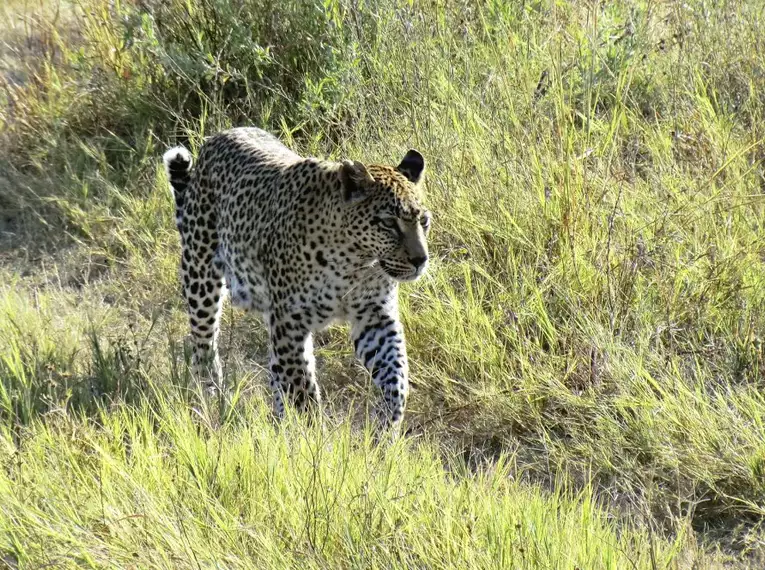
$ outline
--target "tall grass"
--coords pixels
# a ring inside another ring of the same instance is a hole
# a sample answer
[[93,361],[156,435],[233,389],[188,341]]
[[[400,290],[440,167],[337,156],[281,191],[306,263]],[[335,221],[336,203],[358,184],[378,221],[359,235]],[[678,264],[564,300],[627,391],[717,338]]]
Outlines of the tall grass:
[[[429,159],[428,199],[435,216],[432,270],[423,281],[403,288],[402,303],[414,372],[408,433],[428,439],[427,446],[342,456],[360,469],[363,456],[402,457],[402,481],[413,482],[417,462],[436,477],[435,442],[456,479],[441,475],[432,501],[458,510],[448,497],[461,486],[487,500],[481,519],[511,500],[548,513],[563,505],[582,520],[578,533],[588,537],[603,508],[618,521],[638,567],[661,567],[656,555],[680,567],[709,563],[692,544],[759,564],[764,493],[765,249],[763,226],[763,14],[758,2],[468,2],[225,2],[217,0],[113,3],[85,0],[49,9],[7,8],[9,46],[33,46],[4,52],[0,82],[0,196],[5,284],[0,292],[0,415],[12,452],[35,466],[28,471],[40,497],[51,482],[36,450],[23,448],[21,434],[46,439],[62,424],[99,436],[114,421],[158,437],[142,418],[167,416],[184,425],[187,403],[163,384],[190,388],[183,352],[184,319],[175,272],[178,251],[167,184],[157,162],[162,150],[179,141],[196,149],[204,136],[232,124],[254,124],[271,129],[301,153],[391,162],[412,145]],[[214,404],[248,419],[216,434],[234,446],[249,433],[271,433],[260,416],[265,335],[256,318],[226,309],[223,338],[228,380],[241,402]],[[369,537],[402,556],[398,564],[488,565],[506,554],[467,539],[464,558],[434,555],[467,528],[465,519],[446,530],[429,507],[405,501],[405,523],[424,528],[422,551],[387,542],[394,526]],[[352,363],[345,329],[332,329],[318,338],[319,374],[335,418],[360,417],[370,382]],[[623,567],[617,558],[590,559],[589,541],[570,565],[556,554],[566,541],[549,520],[538,524],[551,538],[547,556],[524,563],[518,542],[507,567]],[[330,564],[350,564],[348,541],[360,528],[334,514],[324,524]],[[502,465],[489,486],[512,474],[508,495],[489,494],[483,478],[458,471],[481,470]],[[190,502],[194,539],[222,548],[221,528],[199,539],[201,512]],[[242,505],[255,492],[289,503],[290,492],[252,486],[237,496]],[[166,500],[173,487],[160,477],[150,488],[151,502]],[[287,432],[263,437],[272,451],[286,445]],[[151,542],[146,552],[179,552],[177,544]],[[322,564],[320,554],[301,550],[305,564]],[[341,430],[333,446],[349,445],[355,436]],[[388,565],[380,545],[369,564]],[[319,434],[309,434],[302,445],[324,446]],[[107,496],[107,506],[130,488],[122,486]],[[289,521],[305,516],[293,501]],[[416,518],[418,508],[430,513],[429,525]],[[13,551],[39,562],[40,552]],[[266,546],[277,536],[257,534]],[[105,553],[91,542],[83,551]],[[44,528],[54,513],[35,521]]]
[[[262,404],[239,412],[217,425],[204,408],[186,411],[183,399],[153,406],[119,407],[89,420],[55,413],[23,439],[23,451],[0,477],[4,517],[0,522],[0,548],[21,567],[38,562],[58,567],[87,567],[196,568],[212,566],[231,568],[357,567],[500,568],[580,567],[589,568],[652,568],[651,563],[666,564],[673,556],[672,546],[652,545],[647,534],[628,530],[617,534],[587,490],[575,497],[559,490],[547,494],[527,487],[509,477],[511,459],[501,458],[491,469],[472,474],[456,463],[454,472],[447,475],[433,446],[401,442],[387,449],[370,445],[371,438],[351,433],[347,423],[324,433],[307,431],[295,422],[276,430],[268,425]],[[5,448],[12,447],[6,431],[0,440]]]

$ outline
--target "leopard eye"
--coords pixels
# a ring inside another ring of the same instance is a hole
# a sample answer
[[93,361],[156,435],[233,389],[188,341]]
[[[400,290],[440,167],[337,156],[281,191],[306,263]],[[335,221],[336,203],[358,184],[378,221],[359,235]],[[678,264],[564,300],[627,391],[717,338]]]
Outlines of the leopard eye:
[[399,227],[397,218],[393,217],[386,217],[384,218],[380,218],[380,224],[386,228],[389,229],[398,231]]
[[431,222],[431,216],[430,212],[425,212],[419,221],[424,230],[426,231],[430,228]]

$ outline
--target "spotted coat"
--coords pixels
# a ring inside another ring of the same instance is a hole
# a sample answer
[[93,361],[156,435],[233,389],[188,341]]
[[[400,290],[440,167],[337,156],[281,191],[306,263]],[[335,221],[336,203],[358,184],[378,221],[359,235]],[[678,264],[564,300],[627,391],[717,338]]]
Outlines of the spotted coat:
[[201,148],[196,166],[187,150],[178,146],[165,153],[164,160],[176,204],[176,221],[181,237],[180,277],[188,306],[193,344],[194,373],[216,384],[222,375],[217,344],[222,301],[229,290],[233,305],[262,313],[268,327],[270,343],[269,373],[276,415],[284,415],[286,399],[302,411],[320,403],[311,335],[336,320],[350,322],[355,352],[383,394],[377,413],[383,424],[398,427],[403,416],[408,392],[408,363],[403,329],[399,318],[398,283],[418,279],[428,267],[427,235],[431,216],[418,199],[425,163],[419,152],[410,149],[397,167],[346,161],[337,163],[299,156],[270,134],[257,128],[235,128],[210,137]]

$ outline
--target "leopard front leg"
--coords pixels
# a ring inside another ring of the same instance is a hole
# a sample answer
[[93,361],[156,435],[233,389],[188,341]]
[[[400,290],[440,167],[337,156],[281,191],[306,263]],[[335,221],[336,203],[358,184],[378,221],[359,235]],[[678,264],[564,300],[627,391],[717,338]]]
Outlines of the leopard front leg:
[[376,307],[358,313],[352,321],[351,333],[354,344],[355,354],[371,374],[373,382],[382,392],[382,401],[377,414],[383,428],[391,427],[397,434],[403,417],[408,393],[408,364],[403,327],[400,321],[395,307]]
[[270,385],[274,395],[274,411],[280,419],[285,415],[285,395],[298,411],[304,412],[310,409],[319,409],[321,401],[319,388],[316,379],[312,337],[309,330],[292,321],[279,317],[279,313],[272,313],[266,317],[269,324],[270,350],[270,361],[269,365]]

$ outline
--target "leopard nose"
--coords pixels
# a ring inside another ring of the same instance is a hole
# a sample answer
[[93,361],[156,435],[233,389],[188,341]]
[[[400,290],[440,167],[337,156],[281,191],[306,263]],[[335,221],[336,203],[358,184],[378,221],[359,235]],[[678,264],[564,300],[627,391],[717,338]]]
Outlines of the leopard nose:
[[409,259],[410,263],[416,268],[418,269],[422,266],[428,261],[428,257],[426,256],[419,256],[417,257],[413,257]]

